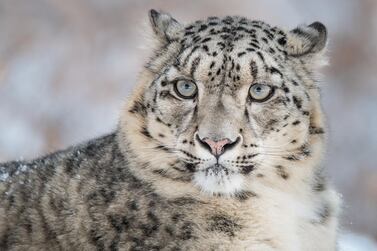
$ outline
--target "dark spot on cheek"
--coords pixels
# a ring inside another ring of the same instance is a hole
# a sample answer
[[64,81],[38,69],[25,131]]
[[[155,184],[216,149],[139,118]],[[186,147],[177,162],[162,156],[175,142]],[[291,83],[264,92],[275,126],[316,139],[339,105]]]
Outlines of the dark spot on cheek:
[[166,152],[170,153],[173,151],[171,149],[163,145],[159,145],[154,148],[157,149],[162,150]]
[[286,38],[284,37],[282,37],[277,40],[277,41],[280,45],[284,46],[286,43]]
[[302,100],[298,98],[295,96],[293,96],[293,101],[297,108],[300,109],[302,108]]
[[153,139],[151,138],[153,138],[150,133],[148,129],[145,127],[143,127],[140,132],[141,132],[141,135],[142,133],[145,137]]
[[301,123],[299,120],[297,120],[293,122],[292,125],[297,125]]
[[186,163],[185,166],[186,169],[191,172],[195,172],[196,168],[196,166],[194,164],[190,163]]
[[156,117],[156,121],[160,123],[164,124],[162,120],[158,117]]
[[276,165],[276,170],[278,175],[284,179],[287,180],[289,178],[289,174],[286,172],[285,167],[284,167],[280,165],[278,165],[277,167]]
[[248,174],[252,171],[254,170],[254,165],[249,165],[245,166],[242,166],[241,168],[241,172],[243,175],[247,175]]
[[292,154],[292,155],[287,156],[283,157],[285,159],[291,161],[298,161],[299,159],[297,156]]

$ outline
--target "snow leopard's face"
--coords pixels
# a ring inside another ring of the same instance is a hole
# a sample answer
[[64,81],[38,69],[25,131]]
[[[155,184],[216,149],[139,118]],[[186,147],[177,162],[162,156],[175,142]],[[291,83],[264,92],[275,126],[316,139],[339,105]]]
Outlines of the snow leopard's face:
[[244,191],[253,178],[274,175],[287,180],[290,174],[288,163],[310,158],[311,151],[308,142],[312,132],[322,133],[321,129],[314,128],[315,105],[318,99],[311,72],[314,68],[313,58],[322,50],[325,43],[325,28],[318,23],[296,29],[288,33],[259,21],[252,21],[239,17],[211,18],[185,26],[181,25],[169,16],[151,11],[151,21],[156,33],[163,41],[163,45],[146,67],[153,73],[153,79],[138,102],[130,109],[130,113],[142,113],[146,118],[140,132],[143,136],[156,144],[156,149],[177,158],[170,171],[163,168],[155,172],[166,178],[188,180],[207,193],[233,195]]

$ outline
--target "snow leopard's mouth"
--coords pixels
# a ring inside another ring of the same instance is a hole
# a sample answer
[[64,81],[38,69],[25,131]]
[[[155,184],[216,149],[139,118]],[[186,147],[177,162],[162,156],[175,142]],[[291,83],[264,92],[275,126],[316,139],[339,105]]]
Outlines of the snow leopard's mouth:
[[205,172],[206,175],[210,174],[210,173],[214,175],[229,175],[230,172],[234,172],[224,166],[220,164],[217,163],[213,165],[208,167],[203,170],[200,171]]
[[201,190],[210,194],[226,194],[230,195],[240,190],[241,190],[243,182],[243,178],[240,172],[231,169],[223,165],[217,163],[197,171],[194,176],[194,180],[195,184],[201,188]]

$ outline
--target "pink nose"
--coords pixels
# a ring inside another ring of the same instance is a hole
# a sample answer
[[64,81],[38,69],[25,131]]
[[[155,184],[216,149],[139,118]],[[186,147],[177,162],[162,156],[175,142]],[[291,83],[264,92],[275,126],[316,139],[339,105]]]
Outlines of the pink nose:
[[210,139],[206,138],[205,137],[202,141],[206,143],[211,149],[212,154],[216,156],[217,156],[221,155],[224,151],[224,146],[231,143],[232,142],[228,139],[223,139],[219,141],[214,141]]

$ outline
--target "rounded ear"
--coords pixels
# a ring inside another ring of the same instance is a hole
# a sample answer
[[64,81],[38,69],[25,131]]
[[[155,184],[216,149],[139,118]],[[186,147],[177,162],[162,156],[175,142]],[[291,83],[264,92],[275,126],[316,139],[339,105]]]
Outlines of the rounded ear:
[[315,22],[307,26],[306,25],[300,26],[290,31],[287,36],[287,51],[289,55],[297,57],[303,56],[309,54],[315,54],[323,51],[326,46],[327,40],[327,30],[325,26],[319,22]]
[[183,29],[183,26],[176,20],[168,14],[166,13],[159,12],[153,9],[152,8],[149,12],[150,23],[155,34],[158,38],[167,41],[165,42],[170,42],[175,40],[179,38],[180,33]]

